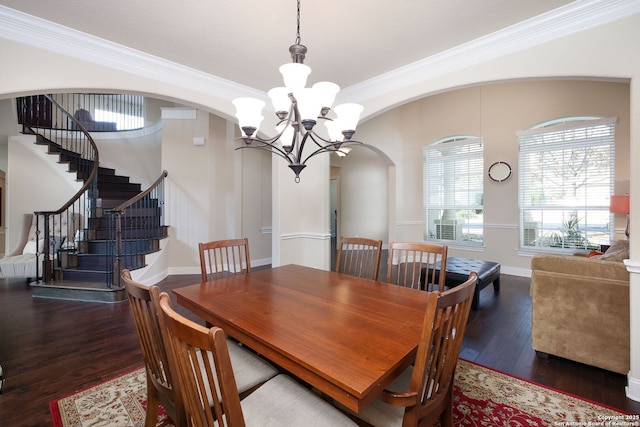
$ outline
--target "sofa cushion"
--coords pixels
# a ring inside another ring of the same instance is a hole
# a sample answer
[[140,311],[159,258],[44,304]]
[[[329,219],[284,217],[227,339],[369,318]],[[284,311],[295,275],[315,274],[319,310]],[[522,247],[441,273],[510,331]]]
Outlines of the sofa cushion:
[[605,260],[610,261],[622,262],[625,259],[629,258],[629,240],[617,240],[614,244],[610,246],[604,254],[600,255],[593,256],[592,258]]

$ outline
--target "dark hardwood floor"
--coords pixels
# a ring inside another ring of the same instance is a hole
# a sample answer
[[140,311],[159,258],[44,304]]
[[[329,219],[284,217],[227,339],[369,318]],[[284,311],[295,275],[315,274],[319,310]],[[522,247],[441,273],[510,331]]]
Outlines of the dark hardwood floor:
[[[6,383],[0,398],[0,426],[42,426],[51,425],[48,402],[142,366],[143,362],[128,302],[112,304],[68,301],[32,298],[30,287],[20,280],[0,280],[0,363],[5,371]],[[501,293],[494,295],[491,285],[482,292],[480,310],[471,314],[462,353],[462,357],[504,372],[635,414],[640,413],[640,403],[625,398],[626,377],[554,357],[545,360],[537,359],[530,345],[530,314],[529,279],[505,275],[501,279]],[[199,282],[199,275],[170,276],[159,284],[163,291]],[[197,318],[179,306],[178,311],[193,319]]]

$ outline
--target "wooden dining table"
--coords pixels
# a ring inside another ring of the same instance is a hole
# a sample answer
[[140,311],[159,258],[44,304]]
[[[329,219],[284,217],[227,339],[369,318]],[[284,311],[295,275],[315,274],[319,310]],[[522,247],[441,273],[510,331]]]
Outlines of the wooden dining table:
[[299,265],[286,265],[196,284],[174,290],[178,303],[213,325],[220,327],[228,334],[280,367],[352,410],[359,412],[414,361],[421,332],[428,297],[426,292]]

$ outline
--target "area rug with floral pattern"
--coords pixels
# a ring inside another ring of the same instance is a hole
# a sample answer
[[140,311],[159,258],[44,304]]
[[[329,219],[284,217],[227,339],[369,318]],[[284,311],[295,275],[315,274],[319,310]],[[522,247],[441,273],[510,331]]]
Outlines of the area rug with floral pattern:
[[[609,425],[640,426],[638,415],[633,415],[520,379],[461,359],[456,372],[454,396],[454,421],[456,426],[490,427],[497,426],[524,426],[528,427],[543,426],[605,426]],[[106,426],[129,427],[144,426],[146,401],[146,381],[144,368],[137,370],[49,403],[54,427],[73,427]],[[161,407],[156,425],[169,427],[174,425]]]

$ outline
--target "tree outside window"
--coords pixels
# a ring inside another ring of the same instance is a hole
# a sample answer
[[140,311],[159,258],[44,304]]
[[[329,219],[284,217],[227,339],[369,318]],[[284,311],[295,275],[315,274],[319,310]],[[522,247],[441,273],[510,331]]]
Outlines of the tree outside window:
[[615,130],[615,118],[600,119],[594,118],[570,118],[546,123],[518,134],[520,145],[519,174],[520,248],[566,251],[594,249],[612,240],[612,217],[609,211],[609,198],[613,191],[614,179],[613,175]]

